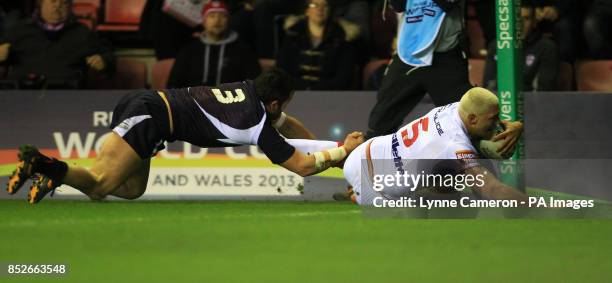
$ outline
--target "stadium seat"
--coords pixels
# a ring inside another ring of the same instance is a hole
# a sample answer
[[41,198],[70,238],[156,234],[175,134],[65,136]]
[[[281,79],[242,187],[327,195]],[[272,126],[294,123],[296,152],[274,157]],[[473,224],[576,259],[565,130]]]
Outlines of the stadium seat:
[[98,14],[98,8],[94,4],[82,2],[75,2],[72,6],[72,11],[78,20],[80,22],[84,24],[90,28],[90,29],[94,30],[97,22]]
[[612,60],[597,60],[595,61],[584,61],[577,64],[576,68],[576,73],[577,87],[579,91],[612,91]]
[[147,72],[147,68],[145,62],[130,58],[117,58],[117,64],[116,71],[114,75],[110,77],[93,76],[88,83],[90,88],[99,89],[139,89],[146,88]]
[[559,65],[559,72],[557,77],[556,90],[561,91],[573,91],[574,89],[574,73],[573,68],[571,64],[566,62],[561,62]]
[[389,63],[390,59],[381,59],[377,60],[373,60],[367,63],[364,67],[362,80],[364,89],[369,89],[369,79],[376,70],[382,66]]
[[483,78],[484,74],[485,60],[483,59],[468,59],[468,68],[470,83],[475,86],[483,86]]
[[87,4],[92,5],[98,9],[100,7],[101,1],[102,0],[73,0],[73,5],[76,4]]
[[169,76],[171,70],[174,63],[175,59],[166,59],[155,62],[152,68],[152,89],[164,89],[167,87],[167,83]]
[[105,0],[105,15],[104,24],[98,25],[98,30],[103,31],[137,31],[139,27],[140,17],[144,8],[146,0],[131,0],[127,1],[123,0]]

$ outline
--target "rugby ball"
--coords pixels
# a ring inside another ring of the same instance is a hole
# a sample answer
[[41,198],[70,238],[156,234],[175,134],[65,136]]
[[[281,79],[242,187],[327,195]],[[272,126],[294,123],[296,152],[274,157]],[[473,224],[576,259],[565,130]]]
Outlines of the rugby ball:
[[497,151],[497,149],[503,142],[503,140],[495,141],[496,142],[489,140],[480,140],[477,147],[480,154],[483,158],[490,159],[506,159],[510,158],[513,154],[514,150],[510,151],[510,152],[503,155]]
[[[493,140],[479,140],[477,144],[477,148],[481,156],[486,159],[507,159],[511,157],[514,153],[514,149],[503,155],[498,152],[497,150],[505,140],[491,141]],[[496,130],[496,135],[504,131],[503,124],[499,124]]]

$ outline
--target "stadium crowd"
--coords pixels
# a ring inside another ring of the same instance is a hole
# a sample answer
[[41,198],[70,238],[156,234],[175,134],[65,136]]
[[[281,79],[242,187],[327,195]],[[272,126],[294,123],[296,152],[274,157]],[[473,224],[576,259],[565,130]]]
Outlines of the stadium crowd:
[[[0,8],[0,89],[46,88],[157,88],[208,85],[254,78],[263,70],[279,65],[295,78],[297,88],[301,90],[345,90],[378,89],[395,48],[394,38],[398,29],[398,19],[385,0],[228,0],[224,2],[203,0],[31,0],[17,1],[1,0]],[[539,1],[523,1],[523,37],[525,48],[525,89],[534,91],[581,90],[580,79],[592,73],[611,72],[609,66],[612,59],[612,31],[608,28],[612,13],[612,0],[573,1],[569,0],[543,0]],[[495,1],[481,0],[465,0],[462,9],[463,25],[461,32],[467,40],[461,47],[468,58],[470,84],[495,88]],[[118,52],[132,49],[154,50],[149,59]],[[130,83],[99,83],[106,81],[123,81]],[[601,91],[612,90],[608,82]]]

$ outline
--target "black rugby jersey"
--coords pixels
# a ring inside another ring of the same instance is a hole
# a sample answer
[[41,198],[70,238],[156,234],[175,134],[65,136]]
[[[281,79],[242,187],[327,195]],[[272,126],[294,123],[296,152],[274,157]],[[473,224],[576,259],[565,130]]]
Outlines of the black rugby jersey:
[[201,86],[178,89],[170,89],[162,91],[166,94],[172,112],[174,131],[170,141],[181,140],[202,147],[223,147],[241,145],[257,145],[271,161],[277,164],[285,162],[295,151],[294,147],[288,144],[272,126],[270,119],[266,114],[264,106],[256,95],[252,81],[244,81],[224,84],[214,87]]

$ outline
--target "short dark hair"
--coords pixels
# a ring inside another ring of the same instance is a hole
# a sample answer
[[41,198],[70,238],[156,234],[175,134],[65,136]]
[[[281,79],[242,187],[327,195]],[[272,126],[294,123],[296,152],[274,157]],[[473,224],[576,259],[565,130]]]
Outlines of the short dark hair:
[[276,67],[264,72],[254,79],[254,86],[256,94],[263,103],[267,104],[277,99],[281,104],[288,100],[291,94],[294,90],[294,85],[293,78],[285,71],[280,68]]

